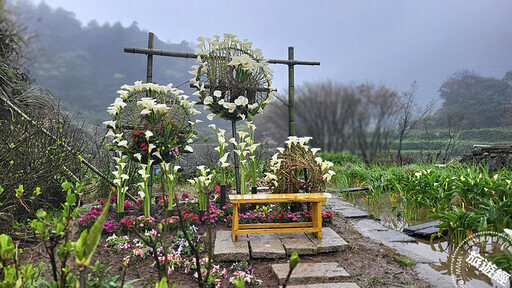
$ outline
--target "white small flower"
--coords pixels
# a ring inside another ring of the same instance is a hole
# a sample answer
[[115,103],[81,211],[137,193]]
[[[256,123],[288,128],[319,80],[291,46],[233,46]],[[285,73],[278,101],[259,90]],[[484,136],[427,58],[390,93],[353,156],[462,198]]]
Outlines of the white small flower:
[[187,145],[184,149],[184,150],[189,152],[193,152],[193,148],[191,146]]
[[213,103],[213,98],[210,96],[208,96],[204,98],[203,103],[204,105],[208,105]]
[[153,133],[152,132],[148,130],[148,131],[145,132],[145,136],[147,139],[151,137],[152,135],[153,137]]
[[214,113],[211,113],[207,115],[207,119],[211,121],[212,120],[214,120],[212,119],[216,116],[215,115]]
[[283,153],[285,150],[286,149],[282,147],[279,147],[275,149],[277,150],[281,153]]
[[174,166],[173,170],[175,171],[173,172],[178,172],[179,169],[181,169],[181,166],[177,165],[175,166]]
[[114,129],[115,129],[116,121],[104,121],[103,124],[107,125],[107,127],[109,126],[113,128]]
[[127,140],[123,140],[119,142],[118,145],[118,146],[122,146],[126,148],[129,148],[127,144],[128,144]]
[[313,154],[314,156],[318,151],[322,150],[319,148],[312,148],[311,151]]
[[109,129],[106,135],[104,136],[109,137],[114,137],[115,135],[112,129]]
[[137,153],[132,156],[136,157],[140,162],[141,160],[141,154],[139,153]]
[[125,180],[129,179],[129,176],[125,174],[123,174],[119,177],[123,180]]
[[215,124],[211,124],[207,126],[210,127],[215,131],[216,131],[216,125]]
[[329,193],[323,193],[323,195],[327,198],[332,198],[332,195]]
[[138,195],[142,198],[146,197],[145,196],[145,193],[142,191],[138,191]]
[[213,94],[214,96],[218,98],[222,97],[222,92],[219,90],[215,90]]

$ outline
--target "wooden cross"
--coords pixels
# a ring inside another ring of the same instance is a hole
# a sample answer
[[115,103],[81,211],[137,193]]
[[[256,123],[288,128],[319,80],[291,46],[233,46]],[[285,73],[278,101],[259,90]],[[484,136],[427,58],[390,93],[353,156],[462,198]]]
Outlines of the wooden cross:
[[[266,61],[270,64],[279,64],[288,65],[288,89],[289,125],[289,136],[295,136],[294,97],[294,67],[297,65],[307,65],[311,66],[320,65],[320,62],[304,61],[298,61],[294,59],[294,49],[292,45],[288,49],[288,60],[269,59]],[[187,58],[197,58],[196,53],[180,52],[154,49],[154,33],[149,32],[148,43],[148,48],[126,47],[124,48],[124,52],[128,53],[143,54],[147,55],[147,65],[146,82],[151,83],[152,79],[153,55],[170,57]],[[240,183],[237,156],[235,153],[235,167],[236,189],[237,193],[240,194]],[[236,122],[232,123],[234,137],[236,138]],[[150,177],[149,184],[150,197],[151,199],[152,183],[152,177]],[[226,197],[221,195],[221,199]],[[221,203],[223,206],[225,203]]]
[[[304,61],[298,61],[294,59],[294,47],[290,46],[288,49],[288,60],[269,59],[266,61],[270,64],[279,64],[288,65],[288,88],[289,124],[289,136],[295,136],[294,98],[294,67],[297,65],[306,65],[311,66],[320,65],[320,62]],[[150,32],[149,31],[148,48],[125,47],[124,52],[128,53],[143,54],[147,55],[147,75],[146,80],[148,83],[152,82],[152,77],[153,55],[161,56],[185,58],[197,58],[196,53],[181,52],[161,50],[154,49],[154,33]]]

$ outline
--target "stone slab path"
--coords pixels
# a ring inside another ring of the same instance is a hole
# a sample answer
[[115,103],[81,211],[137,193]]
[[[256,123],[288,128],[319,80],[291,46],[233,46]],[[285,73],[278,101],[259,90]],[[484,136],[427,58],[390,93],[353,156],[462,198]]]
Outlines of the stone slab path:
[[318,240],[312,233],[284,233],[260,234],[238,235],[236,242],[232,242],[231,237],[231,231],[218,231],[215,238],[214,253],[214,258],[218,261],[236,261],[249,260],[250,257],[255,258],[260,258],[274,259],[285,258],[290,255],[295,251],[301,255],[315,255],[318,253],[325,253],[337,251],[341,251],[348,243],[329,227],[322,227],[323,238]]
[[345,218],[349,219],[356,218],[365,218],[370,217],[368,213],[357,208],[353,205],[352,204],[342,200],[340,198],[333,194],[331,198],[328,198],[327,203],[330,207],[333,212],[337,212]]
[[319,284],[314,284],[294,285],[287,285],[287,287],[292,288],[360,288],[360,286],[355,283],[321,283]]
[[[322,283],[337,282],[351,275],[348,272],[336,262],[330,263],[299,263],[294,270],[289,280],[288,284],[317,283]],[[278,278],[280,286],[284,281],[289,271],[289,263],[282,264],[273,264],[272,269]]]
[[[344,201],[336,195],[332,195],[332,197],[328,199],[327,203],[332,208],[330,209],[339,213],[348,220],[349,224],[355,228],[360,233],[364,236],[384,245],[395,249],[400,254],[407,256],[416,262],[414,269],[422,279],[435,285],[435,287],[453,287],[453,283],[450,276],[441,274],[428,264],[436,263],[440,260],[433,255],[421,255],[417,253],[418,250],[416,245],[417,241],[413,238],[406,234],[395,230],[390,229],[384,226],[376,219],[365,217],[352,217],[352,215],[364,214],[357,211],[361,211],[348,202]],[[417,231],[428,229],[432,224],[428,224]],[[343,211],[350,211],[350,213],[346,213]]]

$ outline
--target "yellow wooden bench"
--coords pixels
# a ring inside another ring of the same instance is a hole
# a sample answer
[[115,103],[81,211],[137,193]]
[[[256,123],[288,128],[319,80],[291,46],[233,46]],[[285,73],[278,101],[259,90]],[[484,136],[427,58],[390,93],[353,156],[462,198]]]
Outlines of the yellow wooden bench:
[[[297,193],[295,194],[245,194],[229,195],[229,199],[233,206],[232,233],[232,241],[236,242],[236,236],[242,234],[282,233],[297,232],[313,232],[318,239],[322,239],[322,211],[321,207],[322,203],[326,201],[326,196],[320,193]],[[241,203],[293,203],[300,202],[312,203],[312,222],[282,223],[271,223],[249,224],[239,224],[239,208]]]

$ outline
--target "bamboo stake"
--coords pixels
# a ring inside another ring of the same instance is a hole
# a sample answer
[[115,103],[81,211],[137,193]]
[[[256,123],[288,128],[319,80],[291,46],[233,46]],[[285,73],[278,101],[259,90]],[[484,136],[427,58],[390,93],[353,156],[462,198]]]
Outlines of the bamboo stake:
[[[289,64],[288,71],[288,76],[289,84],[288,95],[289,117],[289,136],[295,136],[295,128],[294,105],[294,64]],[[288,60],[293,62],[294,60],[294,48],[295,47],[292,46],[288,47]]]

